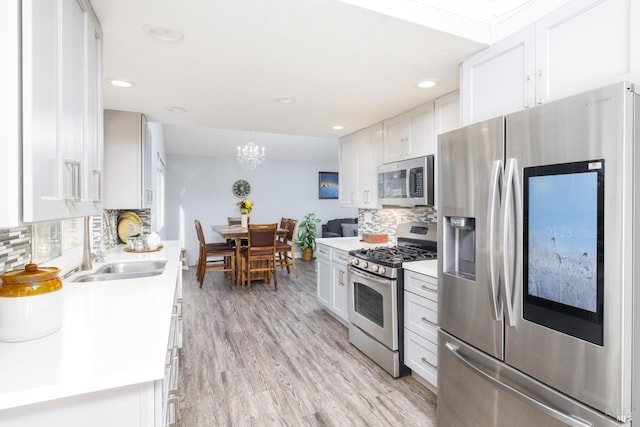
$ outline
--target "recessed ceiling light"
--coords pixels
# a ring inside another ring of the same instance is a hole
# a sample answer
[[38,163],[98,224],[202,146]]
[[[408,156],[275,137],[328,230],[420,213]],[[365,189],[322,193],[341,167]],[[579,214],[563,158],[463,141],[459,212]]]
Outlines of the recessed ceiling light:
[[113,86],[119,87],[122,88],[129,88],[134,86],[133,82],[121,79],[114,78],[110,78],[106,80],[108,81],[107,82]]
[[296,102],[296,99],[292,97],[286,96],[282,96],[275,99],[276,102],[282,104],[292,104]]
[[332,126],[332,129],[335,130],[340,130],[344,129],[344,126],[342,125],[336,125]]
[[168,106],[163,108],[165,109],[165,110],[172,113],[185,113],[188,111],[185,108],[177,106]]
[[175,43],[182,42],[184,38],[184,34],[179,30],[168,27],[157,25],[147,24],[142,27],[147,35],[155,40],[167,43]]
[[422,80],[416,84],[417,87],[422,89],[429,88],[436,86],[437,82],[433,80]]

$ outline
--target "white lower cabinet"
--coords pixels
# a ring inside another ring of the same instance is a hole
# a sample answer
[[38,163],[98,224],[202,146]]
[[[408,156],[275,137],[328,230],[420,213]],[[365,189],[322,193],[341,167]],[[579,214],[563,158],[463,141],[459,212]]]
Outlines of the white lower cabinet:
[[404,274],[405,287],[404,296],[404,364],[411,368],[414,374],[422,378],[434,393],[437,389],[437,299],[437,279],[433,277],[406,270]]
[[325,309],[344,324],[348,324],[348,289],[347,272],[348,252],[319,243],[317,247],[316,269],[317,287],[317,296],[318,300]]

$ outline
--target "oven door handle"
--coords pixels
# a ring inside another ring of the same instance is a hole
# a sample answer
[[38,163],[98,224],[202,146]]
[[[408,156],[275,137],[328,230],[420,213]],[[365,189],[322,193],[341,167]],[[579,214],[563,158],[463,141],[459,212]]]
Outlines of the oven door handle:
[[357,267],[349,266],[348,270],[351,273],[367,278],[367,279],[380,284],[383,285],[388,285],[390,280],[392,280],[393,279],[384,278],[356,268]]

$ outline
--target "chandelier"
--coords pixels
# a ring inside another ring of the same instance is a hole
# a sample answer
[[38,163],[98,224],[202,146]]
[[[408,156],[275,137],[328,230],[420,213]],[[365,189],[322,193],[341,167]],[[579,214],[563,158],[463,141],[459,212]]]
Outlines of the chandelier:
[[236,158],[239,163],[245,167],[250,171],[254,171],[258,165],[264,161],[266,157],[265,151],[265,147],[259,147],[252,142],[248,142],[244,147],[237,147],[237,153]]

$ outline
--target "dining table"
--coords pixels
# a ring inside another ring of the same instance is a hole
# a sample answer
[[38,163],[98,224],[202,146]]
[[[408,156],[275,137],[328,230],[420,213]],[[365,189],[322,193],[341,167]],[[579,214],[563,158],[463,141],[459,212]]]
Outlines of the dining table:
[[[241,243],[243,239],[248,239],[249,234],[248,227],[244,227],[235,224],[233,225],[224,224],[222,225],[211,225],[211,229],[226,240],[235,240],[236,276],[236,283],[241,286],[242,282],[242,262],[240,256],[240,250],[242,243]],[[277,236],[286,236],[288,230],[278,227],[276,232]]]

